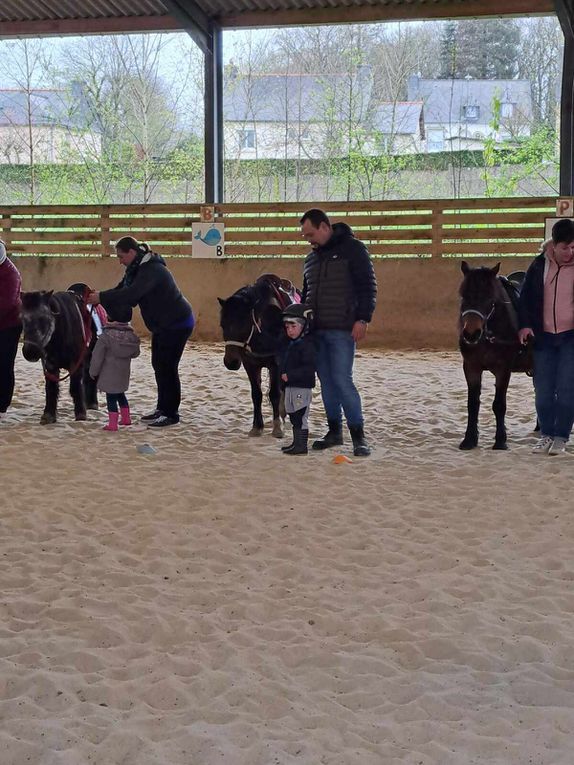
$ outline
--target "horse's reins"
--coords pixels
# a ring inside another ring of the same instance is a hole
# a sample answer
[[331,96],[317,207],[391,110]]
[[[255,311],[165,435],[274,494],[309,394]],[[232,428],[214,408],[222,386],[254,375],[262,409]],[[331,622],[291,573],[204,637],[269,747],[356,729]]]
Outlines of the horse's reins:
[[[61,377],[48,371],[45,365],[44,355],[41,359],[45,379],[58,383],[66,380],[74,375],[84,361],[89,347],[89,342],[86,331],[87,324],[77,302],[76,301],[75,306],[79,314],[82,330],[83,339],[82,348],[77,360],[63,377]],[[93,310],[93,304],[88,311],[87,307],[87,297],[91,290],[87,287],[81,300],[86,309],[87,315],[91,321]],[[69,292],[77,297],[77,293],[70,291]]]

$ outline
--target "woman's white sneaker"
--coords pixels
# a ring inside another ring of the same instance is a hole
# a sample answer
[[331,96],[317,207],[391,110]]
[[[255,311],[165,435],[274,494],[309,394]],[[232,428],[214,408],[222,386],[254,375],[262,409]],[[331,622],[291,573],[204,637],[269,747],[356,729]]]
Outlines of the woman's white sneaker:
[[553,442],[551,447],[548,452],[548,454],[554,456],[564,454],[566,453],[566,448],[567,442],[564,438],[556,437]]
[[547,436],[542,436],[536,443],[532,450],[532,454],[547,454],[549,453],[554,441],[551,437]]

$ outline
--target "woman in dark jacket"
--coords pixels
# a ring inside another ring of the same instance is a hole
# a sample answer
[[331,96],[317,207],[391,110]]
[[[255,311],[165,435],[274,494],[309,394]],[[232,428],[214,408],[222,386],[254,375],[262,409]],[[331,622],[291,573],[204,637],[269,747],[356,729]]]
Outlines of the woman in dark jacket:
[[193,330],[194,318],[191,306],[179,289],[164,260],[144,243],[140,243],[132,237],[126,235],[116,243],[116,252],[120,262],[126,269],[124,277],[116,288],[90,294],[89,301],[93,304],[101,303],[109,314],[113,315],[115,307],[139,305],[143,321],[152,334],[152,363],[157,385],[157,402],[155,411],[141,418],[151,427],[164,427],[179,423],[179,407],[181,400],[181,388],[178,368],[185,346]]
[[21,332],[20,303],[21,278],[17,269],[7,256],[5,244],[0,240],[0,414],[5,413],[11,403],[15,384],[14,373],[15,360],[19,339]]

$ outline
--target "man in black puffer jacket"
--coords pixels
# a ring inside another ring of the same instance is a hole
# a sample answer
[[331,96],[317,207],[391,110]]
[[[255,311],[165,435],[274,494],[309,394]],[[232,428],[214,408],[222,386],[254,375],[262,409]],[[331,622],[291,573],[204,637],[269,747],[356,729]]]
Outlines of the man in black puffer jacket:
[[313,309],[315,334],[317,346],[317,367],[328,424],[328,431],[325,437],[313,443],[313,449],[320,450],[343,444],[341,412],[344,412],[352,438],[355,456],[368,456],[371,452],[364,435],[364,424],[360,397],[353,380],[353,364],[356,343],[364,338],[376,304],[377,286],[374,270],[368,251],[364,244],[355,238],[351,229],[344,223],[331,224],[326,214],[320,209],[311,209],[304,214],[300,221],[302,234],[313,248],[305,259],[302,301]]

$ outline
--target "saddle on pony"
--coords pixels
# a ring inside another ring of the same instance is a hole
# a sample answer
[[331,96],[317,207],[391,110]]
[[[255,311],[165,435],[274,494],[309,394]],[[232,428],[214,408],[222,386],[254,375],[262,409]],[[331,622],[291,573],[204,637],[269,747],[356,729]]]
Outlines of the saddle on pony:
[[301,295],[299,291],[289,279],[282,279],[278,276],[274,274],[263,274],[256,280],[255,284],[258,285],[264,283],[268,285],[273,293],[277,301],[279,306],[282,311],[293,303],[301,303]]
[[515,271],[506,276],[499,276],[499,279],[507,294],[515,311],[518,313],[518,307],[520,294],[526,273],[523,271]]

